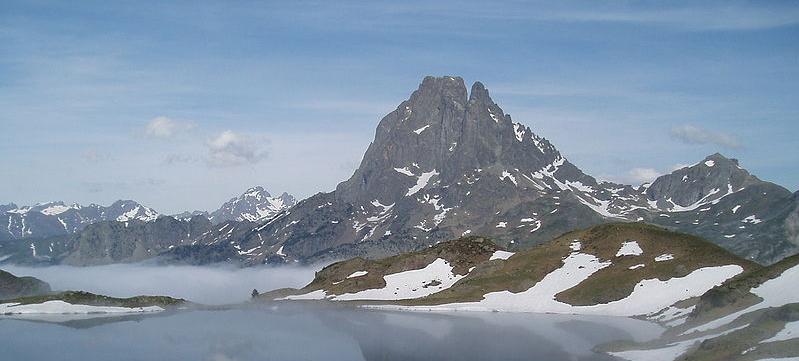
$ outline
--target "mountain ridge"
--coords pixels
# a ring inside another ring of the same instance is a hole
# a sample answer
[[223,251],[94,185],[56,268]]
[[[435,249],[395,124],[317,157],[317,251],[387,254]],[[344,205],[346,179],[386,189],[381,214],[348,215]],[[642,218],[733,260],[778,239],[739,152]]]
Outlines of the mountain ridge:
[[323,262],[354,257],[377,258],[420,249],[443,241],[469,235],[488,236],[508,250],[520,250],[545,242],[573,230],[610,222],[644,222],[703,237],[747,259],[767,265],[799,251],[799,203],[796,195],[773,183],[761,181],[739,165],[737,160],[715,153],[693,165],[681,168],[639,187],[596,180],[566,159],[549,140],[534,133],[530,127],[514,121],[493,101],[483,83],[474,82],[469,93],[461,77],[426,77],[410,97],[381,119],[358,168],[331,192],[319,193],[283,209],[269,209],[269,216],[260,218],[256,200],[273,199],[264,189],[255,187],[225,203],[229,210],[242,206],[252,218],[228,217],[191,242],[179,242],[160,255],[174,262],[232,261],[246,265],[287,262]]

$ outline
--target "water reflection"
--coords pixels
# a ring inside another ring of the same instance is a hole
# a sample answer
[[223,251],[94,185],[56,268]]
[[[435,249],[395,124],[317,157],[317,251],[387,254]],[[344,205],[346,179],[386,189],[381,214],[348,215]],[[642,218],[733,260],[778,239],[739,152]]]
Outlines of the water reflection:
[[622,318],[492,313],[457,313],[453,314],[390,312],[371,310],[358,310],[346,307],[321,307],[290,304],[286,305],[114,317],[94,316],[80,319],[36,318],[14,319],[0,316],[0,337],[3,341],[3,356],[15,360],[57,359],[62,360],[137,360],[146,359],[171,360],[420,360],[611,360],[607,356],[590,351],[598,344],[621,339],[641,341],[658,336],[660,328],[646,322]]

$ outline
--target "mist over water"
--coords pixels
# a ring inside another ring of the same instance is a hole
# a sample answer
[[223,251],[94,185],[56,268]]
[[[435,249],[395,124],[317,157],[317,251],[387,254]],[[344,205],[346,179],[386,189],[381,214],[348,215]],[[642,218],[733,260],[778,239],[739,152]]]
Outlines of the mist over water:
[[254,288],[262,292],[285,287],[301,287],[313,280],[315,269],[310,267],[282,266],[239,268],[227,266],[157,266],[142,264],[118,264],[104,266],[82,267],[63,266],[31,267],[5,265],[1,268],[19,276],[33,276],[49,283],[54,290],[77,290],[117,297],[128,297],[140,295],[163,295],[186,299],[198,303],[213,305],[235,303],[247,300]]

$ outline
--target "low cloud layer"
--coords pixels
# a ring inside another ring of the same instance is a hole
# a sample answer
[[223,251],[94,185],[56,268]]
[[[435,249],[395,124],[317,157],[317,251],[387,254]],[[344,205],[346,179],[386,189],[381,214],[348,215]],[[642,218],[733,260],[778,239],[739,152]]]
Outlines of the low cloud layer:
[[234,132],[229,129],[218,134],[207,142],[208,154],[208,161],[209,165],[221,167],[232,166],[236,166],[256,163],[264,159],[267,155],[250,136]]
[[722,132],[718,132],[691,125],[682,125],[671,128],[670,135],[675,139],[686,144],[699,145],[706,145],[704,144],[716,145],[732,149],[741,148],[741,143],[735,136]]
[[62,266],[40,267],[3,266],[3,269],[19,276],[33,276],[48,282],[54,290],[79,290],[119,297],[129,297],[139,295],[165,295],[187,299],[191,301],[206,304],[222,304],[242,302],[249,298],[253,287],[261,292],[284,287],[302,287],[313,279],[315,269],[300,267],[255,267],[251,268],[176,266],[151,266],[135,264],[137,265],[114,265],[90,267],[80,267]]

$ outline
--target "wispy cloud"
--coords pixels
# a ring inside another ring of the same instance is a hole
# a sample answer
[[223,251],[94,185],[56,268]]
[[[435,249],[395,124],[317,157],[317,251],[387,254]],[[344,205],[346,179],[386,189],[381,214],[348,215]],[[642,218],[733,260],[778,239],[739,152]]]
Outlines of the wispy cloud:
[[694,3],[690,6],[654,9],[650,7],[646,9],[639,9],[628,7],[604,8],[594,6],[575,10],[544,12],[543,18],[550,18],[554,20],[580,22],[630,23],[643,25],[662,26],[696,31],[711,30],[752,30],[778,27],[799,24],[799,11],[792,7],[786,8],[777,7],[744,5],[733,2],[725,2],[708,5],[703,5]]
[[146,123],[144,130],[145,135],[155,138],[170,138],[184,132],[194,129],[196,125],[190,121],[183,121],[177,120],[164,116],[158,116]]
[[674,126],[670,131],[671,137],[686,144],[700,145],[707,144],[716,145],[732,149],[736,149],[741,147],[740,141],[734,136],[728,133],[713,131],[703,128],[691,125]]
[[217,167],[222,167],[237,166],[256,163],[266,158],[267,154],[250,136],[234,132],[229,129],[218,134],[207,142],[208,156],[207,160],[209,165]]

